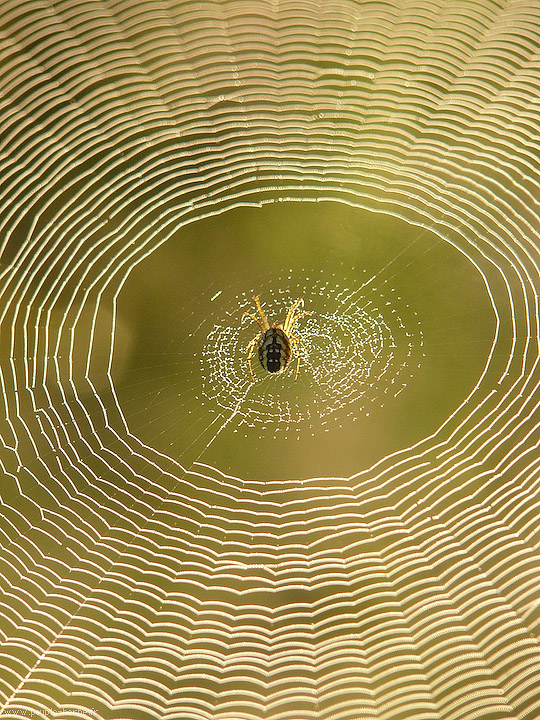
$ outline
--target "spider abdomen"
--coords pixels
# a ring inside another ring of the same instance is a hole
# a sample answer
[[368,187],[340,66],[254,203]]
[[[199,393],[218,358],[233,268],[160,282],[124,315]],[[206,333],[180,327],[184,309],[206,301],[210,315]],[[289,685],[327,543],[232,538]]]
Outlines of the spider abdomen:
[[265,331],[259,342],[258,352],[260,363],[265,370],[271,373],[279,372],[285,368],[289,361],[291,356],[291,346],[288,337],[280,327],[273,326]]

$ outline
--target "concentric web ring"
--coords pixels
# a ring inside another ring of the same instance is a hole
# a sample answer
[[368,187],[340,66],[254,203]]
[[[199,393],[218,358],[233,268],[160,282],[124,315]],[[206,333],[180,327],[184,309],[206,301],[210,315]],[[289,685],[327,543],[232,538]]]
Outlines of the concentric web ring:
[[[540,715],[540,521],[540,255],[538,246],[540,165],[540,11],[536,2],[397,2],[140,1],[39,3],[2,2],[0,233],[0,716],[106,720],[536,720]],[[245,350],[256,329],[242,317],[257,294],[278,321],[298,296],[314,313],[297,324],[306,349],[296,383],[293,364],[279,377],[247,373]]]

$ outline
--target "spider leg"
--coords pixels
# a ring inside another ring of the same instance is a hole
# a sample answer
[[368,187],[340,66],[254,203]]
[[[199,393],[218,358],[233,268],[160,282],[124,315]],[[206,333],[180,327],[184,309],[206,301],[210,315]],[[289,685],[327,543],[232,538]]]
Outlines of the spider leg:
[[303,349],[307,351],[306,345],[304,343],[301,339],[301,338],[295,335],[290,334],[289,337],[291,341],[295,344],[300,344],[303,348]]
[[283,325],[283,329],[285,333],[289,332],[293,325],[291,322],[291,318],[292,318],[296,309],[301,302],[301,298],[298,298],[293,304],[289,310]]
[[[254,300],[256,304],[259,313],[263,321],[263,325],[261,326],[263,330],[268,330],[270,327],[268,321],[264,312],[260,304],[259,298],[258,296],[254,296]],[[259,325],[261,325],[260,322]]]
[[295,346],[299,344],[302,346],[304,350],[307,350],[306,346],[300,338],[294,335],[289,335],[289,339],[294,348],[297,358],[297,366],[294,378],[294,381],[296,381],[299,373],[300,359],[300,354]]
[[300,360],[300,356],[298,353],[297,358],[297,366],[294,378],[295,383],[296,382],[299,372]]
[[262,324],[259,318],[252,314],[247,312],[243,312],[242,317],[247,316],[249,317],[257,323],[263,332],[267,329]]
[[247,359],[249,370],[254,383],[255,382],[255,378],[252,367],[252,357],[254,349],[260,337],[260,335],[254,338],[248,345],[247,350],[248,355]]
[[290,332],[298,320],[304,316],[313,314],[313,311],[309,310],[307,311],[303,311],[292,317],[290,319],[288,330],[290,334]]

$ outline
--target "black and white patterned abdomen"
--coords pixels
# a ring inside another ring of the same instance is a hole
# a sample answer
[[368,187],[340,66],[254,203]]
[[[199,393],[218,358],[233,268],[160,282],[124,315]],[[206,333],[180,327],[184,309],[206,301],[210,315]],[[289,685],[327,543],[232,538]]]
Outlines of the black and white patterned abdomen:
[[274,326],[266,330],[259,342],[258,354],[260,362],[263,368],[271,373],[279,372],[285,368],[291,356],[291,347],[288,338],[281,328]]

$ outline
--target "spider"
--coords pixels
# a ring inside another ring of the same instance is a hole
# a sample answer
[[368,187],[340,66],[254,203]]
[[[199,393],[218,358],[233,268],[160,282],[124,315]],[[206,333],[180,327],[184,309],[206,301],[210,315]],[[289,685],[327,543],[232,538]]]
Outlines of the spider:
[[285,369],[291,358],[293,348],[297,357],[297,366],[294,381],[298,377],[300,358],[300,354],[297,347],[299,343],[305,349],[304,342],[292,333],[293,327],[300,318],[306,315],[312,314],[312,311],[302,311],[295,314],[301,299],[300,297],[293,303],[286,316],[283,326],[276,324],[270,325],[260,304],[259,297],[255,295],[254,299],[260,318],[245,311],[241,317],[248,316],[259,325],[261,332],[252,339],[247,348],[249,370],[254,383],[255,379],[252,367],[252,357],[255,347],[258,346],[258,352],[259,360],[263,368],[270,373],[280,373]]

